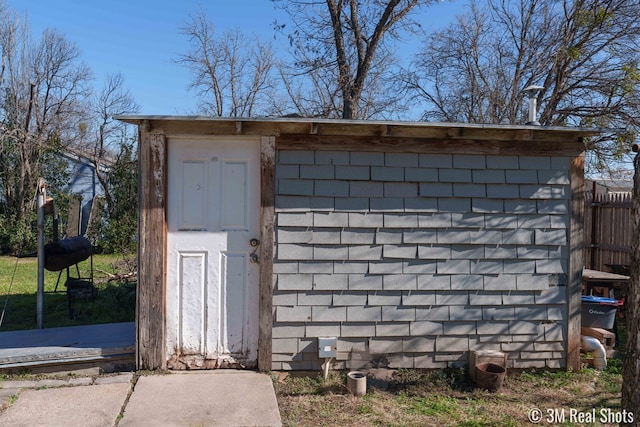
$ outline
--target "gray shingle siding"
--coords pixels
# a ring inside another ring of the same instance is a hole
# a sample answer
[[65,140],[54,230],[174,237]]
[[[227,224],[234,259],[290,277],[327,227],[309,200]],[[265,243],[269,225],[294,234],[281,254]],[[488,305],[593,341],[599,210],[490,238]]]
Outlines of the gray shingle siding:
[[508,352],[509,367],[564,367],[566,353],[565,344],[567,323],[566,300],[568,237],[569,158],[554,157],[323,151],[278,151],[276,167],[276,215],[274,281],[273,369],[320,369],[316,343],[317,336],[338,336],[337,367],[356,368],[384,362],[392,367],[437,368],[464,365],[469,349],[490,349]]

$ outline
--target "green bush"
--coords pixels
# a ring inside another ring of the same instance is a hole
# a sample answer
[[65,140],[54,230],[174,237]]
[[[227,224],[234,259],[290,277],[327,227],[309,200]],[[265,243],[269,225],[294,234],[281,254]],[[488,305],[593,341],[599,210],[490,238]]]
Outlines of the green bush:
[[107,253],[134,253],[137,248],[138,196],[138,178],[137,161],[134,141],[120,143],[120,152],[115,163],[108,173],[107,182],[109,196],[106,201],[104,213],[104,219],[97,243]]

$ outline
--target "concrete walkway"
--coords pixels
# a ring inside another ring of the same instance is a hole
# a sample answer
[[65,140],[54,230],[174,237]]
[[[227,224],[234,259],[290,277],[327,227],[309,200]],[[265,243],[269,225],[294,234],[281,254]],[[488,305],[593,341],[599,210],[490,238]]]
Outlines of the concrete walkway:
[[0,381],[0,405],[5,409],[0,412],[0,425],[23,426],[107,427],[152,426],[281,426],[281,421],[271,380],[267,375],[249,371],[219,370],[215,371],[197,371],[141,376],[135,381],[133,374],[73,378],[62,380],[16,381]]

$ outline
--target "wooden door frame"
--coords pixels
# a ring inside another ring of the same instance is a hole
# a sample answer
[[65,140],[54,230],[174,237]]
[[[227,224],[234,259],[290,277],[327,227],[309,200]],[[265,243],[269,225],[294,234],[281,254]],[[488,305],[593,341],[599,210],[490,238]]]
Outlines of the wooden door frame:
[[[153,370],[158,369],[167,370],[166,343],[166,288],[167,222],[168,156],[167,137],[163,131],[152,129],[149,120],[143,120],[139,126],[138,162],[139,184],[138,284],[136,302],[136,368]],[[258,369],[262,371],[270,370],[272,362],[272,339],[273,249],[275,182],[274,176],[275,166],[275,137],[262,137],[260,143],[260,236],[261,242],[259,284],[258,349]]]
[[164,133],[152,132],[150,123],[145,120],[139,124],[138,163],[139,182],[138,195],[139,204],[138,247],[138,283],[136,295],[136,369],[166,369],[167,364],[165,352],[166,333],[165,328],[165,318],[166,276],[165,272],[166,246],[166,229],[167,145]]
[[263,371],[271,371],[272,364],[273,288],[274,233],[275,203],[275,137],[270,137],[262,137],[260,144],[260,227],[261,238],[260,252],[259,303],[258,330],[258,370]]
[[584,171],[585,153],[581,154],[571,159],[570,168],[570,194],[569,205],[568,278],[566,299],[567,319],[567,334],[565,338],[566,346],[566,370],[580,370],[581,326],[581,313],[582,275],[584,264],[584,222],[585,204]]

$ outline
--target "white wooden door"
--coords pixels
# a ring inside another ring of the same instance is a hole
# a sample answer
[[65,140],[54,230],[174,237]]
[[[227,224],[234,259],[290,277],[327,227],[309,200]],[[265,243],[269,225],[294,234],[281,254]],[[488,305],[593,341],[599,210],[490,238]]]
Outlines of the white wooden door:
[[251,366],[257,361],[259,278],[258,254],[259,248],[259,212],[260,208],[259,141],[233,138],[202,138],[190,137],[168,139],[168,182],[167,241],[168,247],[166,304],[167,316],[167,343],[168,359],[188,367],[214,367],[236,362]]

